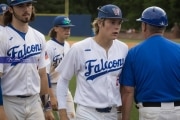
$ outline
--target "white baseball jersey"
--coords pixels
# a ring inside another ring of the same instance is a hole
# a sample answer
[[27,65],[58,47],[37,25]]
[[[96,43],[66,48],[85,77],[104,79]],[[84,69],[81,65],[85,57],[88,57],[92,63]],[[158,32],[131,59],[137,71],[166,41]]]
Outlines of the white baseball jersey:
[[64,45],[58,42],[57,40],[52,39],[46,42],[48,43],[46,44],[48,56],[50,60],[50,64],[47,67],[47,74],[48,72],[50,77],[51,83],[57,83],[58,77],[59,79],[59,73],[58,75],[56,71],[55,73],[55,69],[59,64],[62,60],[65,54],[69,51],[70,47],[69,43],[66,41],[65,40]]
[[2,31],[4,36],[0,40],[0,54],[1,60],[6,60],[0,62],[0,70],[3,74],[2,79],[2,87],[3,95],[11,96],[22,95],[34,95],[40,93],[40,77],[38,73],[39,68],[44,68],[49,62],[49,60],[46,52],[45,51],[45,45],[46,43],[44,35],[29,26],[28,31],[25,35],[25,36],[24,40],[23,37],[19,34],[25,34],[19,32],[13,28],[8,26],[6,26]]
[[78,104],[79,104],[90,107],[99,108],[103,108],[113,106],[120,106],[121,104],[121,100],[119,90],[120,86],[118,81],[119,77],[119,75],[121,72],[128,50],[128,46],[124,43],[118,40],[113,40],[113,45],[109,48],[108,52],[93,40],[94,39],[90,37],[83,40],[74,44],[64,58],[61,63],[56,69],[60,74],[60,78],[58,82],[57,90],[58,104],[59,109],[61,108],[65,108],[65,106],[64,101],[65,101],[64,97],[66,92],[62,91],[67,89],[62,87],[67,83],[62,81],[69,81],[73,76],[75,73],[77,82],[74,101]]

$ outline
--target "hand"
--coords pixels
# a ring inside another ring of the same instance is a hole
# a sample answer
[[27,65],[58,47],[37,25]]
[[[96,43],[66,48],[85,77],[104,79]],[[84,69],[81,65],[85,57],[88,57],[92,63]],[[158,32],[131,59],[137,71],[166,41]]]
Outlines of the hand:
[[54,116],[52,112],[53,111],[45,111],[44,115],[45,113],[45,120],[55,120]]
[[52,108],[54,111],[58,111],[58,105],[57,98],[55,97],[51,97],[51,102]]
[[75,113],[73,111],[72,113],[68,113],[68,117],[71,119],[75,119]]
[[60,109],[59,111],[60,119],[63,120],[69,120],[68,116],[67,115],[66,109]]
[[61,116],[60,119],[63,120],[69,120],[68,116]]

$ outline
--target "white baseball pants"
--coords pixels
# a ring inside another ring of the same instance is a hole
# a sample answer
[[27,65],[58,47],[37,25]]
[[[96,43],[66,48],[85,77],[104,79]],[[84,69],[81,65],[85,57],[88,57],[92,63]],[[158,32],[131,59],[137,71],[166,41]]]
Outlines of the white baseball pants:
[[118,119],[117,112],[117,108],[115,107],[113,107],[109,113],[105,113],[96,111],[96,109],[94,108],[83,106],[78,104],[76,110],[76,120],[116,120]]
[[142,103],[138,103],[137,105],[139,108],[139,120],[180,120],[180,106],[174,106],[174,103],[172,102],[170,103],[161,103],[161,107],[143,107]]
[[21,98],[14,96],[3,96],[4,108],[7,115],[8,120],[45,120],[44,113],[43,114],[42,104],[39,94],[38,94],[25,98]]

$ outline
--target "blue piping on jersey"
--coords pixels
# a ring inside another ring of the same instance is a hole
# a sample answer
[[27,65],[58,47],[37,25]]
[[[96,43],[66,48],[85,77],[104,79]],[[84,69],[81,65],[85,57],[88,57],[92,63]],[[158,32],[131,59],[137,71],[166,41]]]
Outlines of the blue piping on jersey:
[[8,26],[14,30],[25,40],[25,36],[27,34],[16,29],[10,24]]
[[62,43],[57,40],[54,38],[52,38],[52,42],[53,41],[63,46],[64,46],[64,42]]

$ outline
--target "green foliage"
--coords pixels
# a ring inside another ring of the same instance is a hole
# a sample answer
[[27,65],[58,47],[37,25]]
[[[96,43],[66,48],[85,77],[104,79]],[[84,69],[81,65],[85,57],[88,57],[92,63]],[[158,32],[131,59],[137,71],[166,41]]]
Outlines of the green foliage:
[[[141,17],[141,14],[144,9],[150,6],[158,6],[162,8],[167,12],[169,23],[168,29],[171,29],[175,22],[179,23],[180,25],[180,16],[179,18],[180,12],[180,2],[177,0],[165,0],[167,1],[161,0],[69,0],[69,14],[91,14],[92,16],[92,20],[97,17],[97,8],[98,6],[102,6],[106,4],[114,4],[118,5],[121,9],[123,14],[123,17],[127,18],[130,20],[127,22],[123,23],[122,28],[123,29],[135,28],[138,29],[140,28],[140,23],[135,20],[140,17]],[[35,4],[36,10],[37,13],[56,14],[61,14],[65,13],[65,0],[37,0],[37,3]],[[6,3],[6,0],[1,0],[2,3]]]

